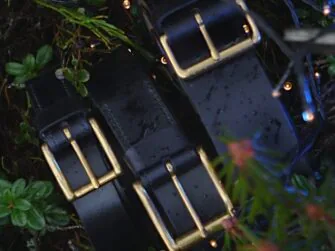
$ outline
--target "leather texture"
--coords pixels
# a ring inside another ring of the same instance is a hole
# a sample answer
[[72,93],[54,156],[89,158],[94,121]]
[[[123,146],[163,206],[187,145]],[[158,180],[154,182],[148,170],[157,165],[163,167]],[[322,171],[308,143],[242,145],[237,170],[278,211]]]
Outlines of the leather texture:
[[[75,190],[90,182],[79,160],[62,131],[64,127],[69,128],[73,138],[77,141],[96,176],[100,177],[110,170],[111,168],[88,122],[88,118],[94,116],[99,122],[123,169],[123,175],[101,187],[74,201],[73,204],[97,251],[114,250],[147,250],[148,238],[159,248],[165,248],[159,236],[132,187],[134,181],[140,181],[154,202],[168,229],[175,238],[196,229],[195,224],[177,192],[170,175],[165,166],[166,161],[170,161],[184,189],[201,220],[205,224],[217,217],[228,213],[226,208],[209,176],[205,170],[195,149],[183,132],[156,90],[154,80],[140,58],[130,53],[127,48],[121,47],[99,65],[91,74],[91,78],[88,88],[90,95],[88,101],[80,98],[69,83],[63,83],[48,75],[30,82],[27,88],[32,97],[34,112],[34,123],[39,132],[41,141],[48,145],[63,173],[68,180],[72,189]],[[210,247],[208,239],[199,243],[190,250],[216,250]],[[209,236],[220,244],[217,250],[222,247],[222,232]]]
[[[226,208],[203,166],[193,147],[189,142],[154,87],[154,81],[150,76],[149,71],[142,63],[138,56],[131,55],[125,47],[114,52],[112,56],[98,67],[98,73],[92,73],[92,80],[88,86],[91,99],[105,119],[109,127],[113,132],[124,153],[124,157],[130,168],[136,180],[140,180],[154,202],[172,235],[176,237],[195,229],[196,227],[190,215],[178,194],[165,165],[165,161],[170,161],[175,168],[176,173],[185,191],[203,223],[206,223],[218,216],[227,213]],[[206,250],[209,246],[208,239],[197,247],[191,250]],[[158,238],[156,234],[151,239]]]
[[[179,83],[205,127],[216,149],[216,153],[220,155],[227,152],[226,146],[220,141],[220,136],[226,135],[241,139],[257,136],[257,142],[260,147],[275,151],[282,157],[278,160],[290,161],[299,149],[299,144],[295,129],[279,99],[272,98],[272,86],[266,74],[253,49],[224,62],[218,66],[193,78],[185,80],[178,78],[172,67],[168,64],[169,71]],[[178,62],[184,68],[210,57],[209,51],[198,25],[194,17],[194,10],[197,10],[200,14],[217,50],[228,48],[247,37],[243,27],[246,21],[240,10],[226,0],[196,0],[172,1],[150,0],[138,0],[145,16],[148,27],[158,45],[165,54],[159,41],[160,36],[165,34]]]
[[[31,81],[27,87],[32,99],[34,115],[34,123],[40,134],[41,142],[47,144],[54,155],[62,171],[74,190],[90,182],[78,158],[62,132],[63,127],[68,127],[74,139],[78,142],[96,176],[100,177],[112,169],[93,133],[87,120],[88,114],[88,106],[76,93],[70,83],[63,83],[56,79],[50,73],[41,78]],[[115,180],[74,201],[73,204],[77,212],[97,251],[126,250],[145,250],[146,245],[139,229],[134,226],[134,221],[129,212],[129,206],[124,193],[124,189],[117,180]]]

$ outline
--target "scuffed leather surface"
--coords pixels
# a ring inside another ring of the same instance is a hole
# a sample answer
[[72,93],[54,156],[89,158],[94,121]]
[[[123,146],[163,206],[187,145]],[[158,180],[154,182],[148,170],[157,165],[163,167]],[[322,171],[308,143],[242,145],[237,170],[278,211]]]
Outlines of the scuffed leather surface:
[[[89,182],[88,178],[82,166],[69,143],[62,132],[63,127],[68,127],[73,137],[78,143],[97,177],[104,175],[111,170],[110,165],[97,141],[88,123],[87,118],[88,108],[83,104],[85,103],[76,93],[69,84],[65,84],[55,79],[53,74],[51,73],[30,82],[28,86],[28,91],[32,99],[34,118],[34,126],[38,129],[42,143],[46,143],[55,156],[56,160],[65,176],[68,180],[72,188],[76,189]],[[129,213],[128,207],[125,203],[126,199],[122,188],[117,181],[113,181],[77,200],[73,203],[85,229],[90,237],[97,251],[126,250],[146,250],[146,244],[143,244],[144,240],[140,231],[134,225],[134,219]]]
[[164,164],[168,160],[175,164],[175,168],[187,194],[204,223],[217,216],[227,213],[224,205],[209,178],[193,148],[180,130],[175,120],[156,91],[147,69],[141,66],[142,62],[139,58],[132,55],[123,47],[117,51],[99,67],[99,71],[92,74],[92,80],[88,87],[94,104],[100,111],[122,147],[127,161],[135,176],[142,181],[158,208],[169,229],[174,236],[178,236],[195,228],[195,226],[191,217],[180,199]]
[[182,85],[206,127],[214,143],[219,154],[226,152],[226,146],[218,139],[223,135],[225,130],[231,135],[238,138],[251,138],[257,133],[261,133],[260,145],[278,152],[284,155],[289,154],[294,154],[298,147],[298,142],[296,134],[292,124],[284,108],[279,100],[272,97],[272,87],[258,60],[252,53],[249,53],[229,62],[191,81],[185,81]]

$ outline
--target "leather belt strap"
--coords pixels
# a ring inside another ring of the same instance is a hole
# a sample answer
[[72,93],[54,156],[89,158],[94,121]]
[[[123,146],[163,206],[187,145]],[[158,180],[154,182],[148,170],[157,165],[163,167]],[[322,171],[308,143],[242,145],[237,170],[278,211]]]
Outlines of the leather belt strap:
[[[271,84],[255,54],[253,47],[259,40],[260,36],[255,23],[236,6],[225,0],[172,0],[168,1],[150,0],[138,0],[146,23],[155,40],[168,59],[170,72],[177,80],[205,126],[218,154],[227,152],[226,146],[219,139],[226,131],[231,136],[239,138],[250,138],[256,134],[260,135],[259,144],[265,148],[278,152],[286,161],[292,158],[297,151],[299,146],[294,128],[279,100],[271,97],[272,89]],[[247,8],[242,0],[236,0],[242,7]]]
[[[187,247],[192,247],[192,250],[215,250],[210,245],[210,240],[218,242],[218,251],[222,246],[222,233],[214,234],[214,228],[221,225],[222,218],[231,214],[232,206],[213,171],[209,166],[204,151],[195,149],[184,135],[170,112],[155,89],[154,81],[140,59],[128,52],[127,48],[120,48],[107,60],[98,67],[98,72],[91,74],[91,81],[88,87],[93,104],[99,110],[115,137],[129,166],[135,178],[134,188],[139,205],[146,210],[153,224],[169,250],[183,250]],[[157,238],[157,231],[151,239]],[[162,244],[157,244],[163,248]]]
[[72,201],[80,218],[94,245],[98,251],[125,250],[135,250],[143,248],[143,238],[141,232],[135,228],[133,219],[129,212],[125,195],[121,185],[116,177],[120,175],[121,169],[108,143],[106,136],[95,119],[89,118],[87,106],[72,88],[71,84],[63,84],[50,74],[30,82],[27,89],[32,98],[35,126],[38,130],[42,144],[42,150],[51,169],[68,200]]

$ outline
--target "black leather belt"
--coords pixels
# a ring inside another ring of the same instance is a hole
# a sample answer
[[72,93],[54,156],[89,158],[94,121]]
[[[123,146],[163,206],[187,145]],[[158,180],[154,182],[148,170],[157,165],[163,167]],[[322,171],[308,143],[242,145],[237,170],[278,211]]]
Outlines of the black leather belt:
[[254,21],[240,9],[248,9],[242,0],[237,0],[238,6],[226,0],[172,0],[168,1],[150,0],[139,0],[138,2],[148,28],[163,53],[167,59],[170,72],[178,82],[205,126],[218,154],[227,152],[226,146],[220,141],[220,137],[225,133],[238,138],[252,138],[255,134],[260,135],[258,143],[266,149],[271,149],[279,153],[285,161],[290,160],[298,150],[299,146],[295,130],[285,110],[279,100],[272,97],[272,86],[255,54],[254,47],[260,40],[260,34]]
[[54,175],[68,200],[72,201],[84,226],[97,250],[146,250],[148,238],[158,247],[173,250],[221,250],[224,232],[219,231],[223,218],[233,214],[232,205],[210,165],[205,151],[192,145],[186,137],[154,88],[153,80],[139,58],[129,53],[126,48],[120,48],[106,61],[99,65],[97,72],[93,72],[88,88],[92,105],[88,105],[74,93],[71,86],[50,78],[45,82],[41,79],[31,82],[28,87],[35,109],[35,124],[40,133],[43,153]]
[[52,76],[48,75],[33,81],[27,86],[32,99],[34,114],[34,123],[39,132],[42,143],[41,149],[58,183],[62,189],[67,199],[72,202],[84,226],[97,250],[134,250],[142,245],[143,239],[141,232],[135,227],[133,219],[128,208],[127,199],[118,178],[123,171],[109,144],[107,137],[98,124],[96,119],[90,116],[88,107],[68,83],[63,84]]
[[[104,62],[99,68],[99,73],[92,76],[92,81],[88,88],[95,107],[100,111],[115,136],[123,151],[122,155],[124,156],[135,178],[133,186],[141,205],[148,213],[151,223],[156,229],[166,246],[170,250],[183,250],[191,245],[192,250],[208,250],[214,242],[220,247],[219,243],[222,243],[222,233],[214,234],[216,228],[220,226],[223,218],[231,214],[232,206],[213,170],[209,166],[208,159],[203,149],[196,149],[183,134],[175,120],[155,89],[153,80],[147,69],[141,66],[141,62],[136,56],[132,56],[126,49],[119,49],[108,62]],[[160,81],[157,77],[155,81]]]
[[[71,86],[52,78],[35,80],[27,87],[32,97],[35,113],[35,124],[40,133],[42,150],[53,173],[68,200],[72,201],[97,251],[112,250],[147,250],[148,239],[154,242],[156,247],[171,250],[218,250],[222,249],[223,231],[217,231],[224,218],[233,214],[231,203],[210,165],[204,149],[195,147],[185,135],[155,89],[154,82],[159,80],[152,77],[137,56],[132,55],[126,48],[121,47],[106,61],[99,65],[97,72],[92,72],[89,86],[89,101],[78,97]],[[262,134],[262,144],[285,155],[298,147],[296,136],[284,110],[276,99],[271,99],[271,86],[251,48],[258,39],[258,34],[252,20],[224,1],[214,0],[199,1],[183,0],[160,1],[149,0],[141,3],[150,29],[155,33],[182,87],[204,124],[218,153],[226,152],[225,145],[218,140],[222,128],[239,137],[249,137],[260,129]],[[230,62],[224,65],[218,63],[229,58]],[[223,26],[227,27],[224,33],[217,29]]]

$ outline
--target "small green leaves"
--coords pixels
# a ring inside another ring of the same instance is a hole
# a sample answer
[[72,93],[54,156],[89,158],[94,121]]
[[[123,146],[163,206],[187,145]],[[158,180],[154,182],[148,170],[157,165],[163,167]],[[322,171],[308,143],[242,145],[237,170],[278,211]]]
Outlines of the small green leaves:
[[32,54],[28,54],[22,61],[22,63],[12,62],[7,63],[5,67],[7,73],[15,77],[14,79],[13,86],[17,88],[17,89],[21,89],[25,88],[25,82],[36,77],[38,73],[52,58],[52,47],[48,45],[44,45],[39,49],[37,53],[36,58]]
[[28,54],[23,61],[23,64],[26,70],[26,71],[30,72],[34,70],[35,66],[35,58],[32,54]]
[[11,220],[13,225],[15,226],[24,227],[27,223],[27,216],[25,212],[24,211],[16,210],[14,209],[11,214]]
[[34,136],[35,134],[35,129],[29,125],[29,123],[25,121],[24,121],[20,123],[19,129],[19,133],[14,139],[16,144],[19,145],[26,143],[31,143],[29,144],[37,145],[38,143],[38,139]]
[[14,76],[20,76],[26,73],[26,69],[23,64],[18,63],[14,62],[9,62],[11,63],[7,63],[5,67],[7,73]]
[[11,211],[8,207],[9,206],[1,205],[0,203],[0,218],[6,217],[6,216],[10,215]]
[[2,195],[3,202],[8,204],[12,201],[14,196],[13,195],[10,189],[6,189],[6,191],[5,189]]
[[46,224],[50,226],[64,226],[68,224],[70,220],[67,212],[57,207],[51,203],[52,201],[48,200],[54,189],[52,183],[47,181],[35,181],[27,183],[24,179],[18,179],[12,184],[5,180],[0,179],[0,205],[0,226],[9,224],[35,231],[47,231]]
[[331,64],[328,69],[328,71],[329,75],[334,76],[335,76],[335,64]]
[[22,195],[25,189],[26,183],[24,179],[19,179],[15,181],[12,186],[11,191],[14,195],[16,197],[18,197]]
[[16,199],[14,202],[14,206],[17,210],[18,209],[22,211],[26,211],[29,210],[32,206],[30,202],[28,200],[22,199]]
[[84,83],[88,81],[89,81],[90,77],[90,75],[88,71],[84,69],[82,69],[78,71],[77,76],[79,82]]
[[36,57],[36,63],[37,69],[41,69],[42,68],[50,61],[51,61],[53,52],[52,49],[52,47],[48,45],[43,45],[38,51]]
[[90,76],[89,72],[85,69],[81,69],[77,70],[74,68],[65,68],[64,67],[63,72],[65,79],[72,83],[76,89],[79,94],[84,97],[88,95],[88,93],[85,83],[89,81],[90,77]]
[[27,223],[28,227],[29,227],[34,230],[41,230],[45,227],[46,223],[43,215],[35,208],[31,208],[27,213]]
[[335,56],[332,55],[327,57],[327,61],[329,64],[328,71],[329,75],[334,76],[335,76]]
[[68,224],[70,219],[66,211],[56,207],[54,207],[47,212],[46,213],[46,220],[50,225],[57,226],[64,226]]
[[9,182],[5,180],[0,179],[0,191],[3,191],[8,188],[11,188],[12,184]]

